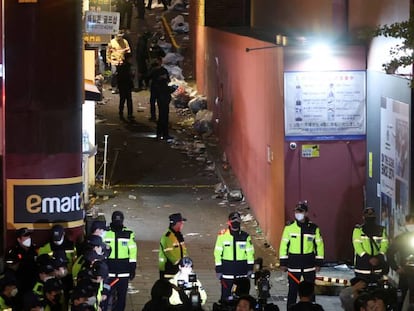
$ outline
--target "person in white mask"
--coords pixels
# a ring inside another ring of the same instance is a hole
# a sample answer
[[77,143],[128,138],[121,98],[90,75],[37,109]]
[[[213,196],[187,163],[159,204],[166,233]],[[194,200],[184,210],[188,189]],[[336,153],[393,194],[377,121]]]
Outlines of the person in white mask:
[[66,237],[65,228],[59,224],[54,224],[51,229],[51,236],[49,241],[39,248],[38,255],[47,254],[52,257],[56,257],[56,253],[60,255],[58,257],[66,256],[67,273],[61,276],[61,281],[62,281],[66,299],[69,297],[69,294],[73,288],[73,284],[72,269],[74,263],[76,259],[76,248],[74,242],[70,240]]
[[[414,293],[414,213],[406,215],[406,223],[405,227],[406,231],[397,236],[390,244],[386,254],[389,265],[392,270],[396,271],[399,276],[399,280],[398,287],[401,291],[402,297],[398,310],[402,310],[403,304],[407,294],[407,292]],[[410,294],[407,302],[411,307],[414,303],[413,294]]]
[[14,277],[8,276],[4,274],[0,276],[0,310],[13,310],[13,308],[16,308],[16,303],[15,298],[18,292],[16,279]]
[[15,270],[14,274],[17,280],[18,288],[18,295],[17,300],[21,303],[21,295],[27,291],[32,289],[34,285],[37,276],[36,265],[36,258],[37,256],[36,247],[32,240],[32,231],[25,227],[16,230],[16,243],[7,253],[9,258],[15,258],[14,262]]
[[[324,259],[324,245],[321,233],[319,227],[308,219],[308,211],[309,207],[307,201],[302,201],[297,204],[294,211],[295,220],[286,225],[283,231],[279,252],[280,266],[280,271],[288,271],[289,292],[288,293],[287,308],[296,303],[298,291],[298,285],[302,276],[305,281],[315,283],[316,272],[319,271]],[[314,297],[311,298],[314,302]]]

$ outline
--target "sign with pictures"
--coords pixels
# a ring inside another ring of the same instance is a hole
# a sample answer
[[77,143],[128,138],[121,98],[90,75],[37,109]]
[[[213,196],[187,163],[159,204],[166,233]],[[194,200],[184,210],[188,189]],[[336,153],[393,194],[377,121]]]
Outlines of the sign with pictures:
[[286,140],[319,140],[360,139],[365,138],[366,130],[366,96],[365,71],[326,71],[324,72],[286,72],[284,76],[285,94],[285,136]]

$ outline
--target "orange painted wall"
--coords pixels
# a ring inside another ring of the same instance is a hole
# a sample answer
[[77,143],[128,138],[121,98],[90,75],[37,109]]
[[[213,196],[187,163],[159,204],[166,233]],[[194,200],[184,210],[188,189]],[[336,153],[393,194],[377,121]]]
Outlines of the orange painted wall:
[[279,243],[281,232],[285,223],[284,206],[284,161],[283,138],[283,60],[281,48],[268,49],[246,52],[246,48],[266,46],[270,44],[250,38],[236,35],[213,29],[200,27],[196,31],[198,38],[196,66],[196,75],[198,91],[208,95],[209,106],[218,120],[217,132],[221,146],[225,152],[238,179],[255,216],[270,243],[275,246]]

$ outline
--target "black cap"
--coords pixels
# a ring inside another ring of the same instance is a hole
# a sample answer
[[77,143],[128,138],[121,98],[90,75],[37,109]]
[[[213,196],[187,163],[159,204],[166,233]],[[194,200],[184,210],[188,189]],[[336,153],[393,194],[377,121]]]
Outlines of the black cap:
[[113,223],[117,223],[122,224],[124,220],[124,216],[122,212],[120,211],[114,211],[111,218]]
[[97,220],[93,221],[93,222],[91,226],[91,232],[93,232],[98,229],[102,229],[105,230],[107,229],[106,222],[101,220]]
[[0,275],[0,289],[2,290],[7,286],[17,285],[17,281],[15,277],[13,275],[7,274],[4,274]]
[[32,231],[25,227],[23,228],[17,229],[16,232],[16,238],[19,238],[25,236],[30,236],[32,233]]
[[68,261],[65,251],[62,249],[58,249],[53,252],[52,258],[54,267],[57,269],[61,267],[67,267]]
[[55,278],[48,279],[45,283],[43,288],[44,292],[58,291],[63,290],[63,286],[62,282],[58,279],[54,277]]
[[91,294],[89,290],[83,287],[77,286],[76,286],[71,295],[72,301],[76,299],[83,298],[87,298],[91,297]]
[[84,256],[85,260],[89,262],[94,262],[96,260],[103,260],[104,258],[104,256],[102,255],[98,255],[96,251],[92,249],[90,250],[86,250],[83,256]]
[[170,215],[169,216],[169,220],[170,224],[176,224],[177,222],[186,221],[188,220],[182,216],[181,213],[175,213]]
[[55,269],[54,262],[53,258],[47,254],[40,254],[36,259],[36,263],[38,268],[38,272],[41,273],[50,273],[54,272]]
[[59,225],[54,225],[51,230],[52,231],[52,235],[53,241],[60,241],[62,238],[64,234],[65,230],[63,226]]
[[98,246],[105,247],[105,244],[100,236],[96,235],[89,235],[87,238],[86,242],[90,245],[93,246]]
[[228,220],[231,222],[237,222],[241,223],[241,216],[239,212],[231,212],[228,217]]
[[104,261],[96,261],[93,263],[92,270],[92,275],[95,277],[102,276],[100,277],[107,278],[109,273],[109,269],[107,265]]
[[370,207],[368,207],[364,209],[363,215],[365,218],[376,217],[375,211],[374,208]]
[[300,201],[295,207],[295,211],[302,212],[307,212],[308,210],[308,205],[307,201]]

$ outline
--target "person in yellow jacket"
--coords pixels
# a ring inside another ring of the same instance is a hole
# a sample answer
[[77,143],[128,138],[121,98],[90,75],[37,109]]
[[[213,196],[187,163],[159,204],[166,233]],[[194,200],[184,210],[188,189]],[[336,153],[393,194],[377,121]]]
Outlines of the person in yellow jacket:
[[0,276],[0,310],[2,311],[6,311],[17,310],[16,306],[15,295],[16,297],[18,291],[17,286],[17,280],[13,277],[12,276],[4,274]]
[[244,288],[241,292],[241,294],[248,294],[250,289],[250,280],[247,278],[253,273],[254,257],[255,253],[253,244],[250,235],[241,229],[241,215],[237,212],[233,212],[229,214],[228,221],[228,228],[220,231],[217,237],[214,250],[215,268],[217,278],[221,281],[221,302],[225,303],[230,301],[234,298],[232,294],[233,285],[239,284],[237,285]]
[[184,238],[181,232],[183,228],[184,223],[187,219],[182,217],[181,213],[174,213],[169,216],[169,227],[167,231],[163,234],[160,240],[159,255],[159,268],[160,278],[171,279],[179,270],[178,265],[180,260],[188,255],[186,246],[184,240]]
[[299,283],[303,276],[303,280],[313,283],[315,282],[316,272],[319,271],[324,259],[324,242],[319,227],[308,219],[308,203],[305,201],[297,204],[295,208],[295,221],[290,222],[285,226],[283,231],[279,249],[280,267],[280,271],[288,271],[288,280],[289,286],[287,304],[288,309],[292,305],[296,303]]
[[112,250],[106,261],[109,269],[109,283],[116,279],[119,279],[116,284],[116,304],[112,310],[117,311],[121,311],[125,310],[128,285],[129,280],[133,280],[135,277],[137,262],[137,245],[135,239],[135,233],[124,225],[124,214],[120,211],[114,211],[111,218],[110,229],[104,234],[104,242],[110,246]]
[[387,236],[385,227],[376,224],[376,219],[375,210],[371,207],[369,207],[364,210],[363,215],[364,223],[356,225],[353,230],[352,240],[355,254],[355,269],[354,267],[355,276],[363,278],[369,283],[377,282],[382,276],[388,274],[389,269],[385,257],[389,245],[389,241]]
[[199,301],[196,302],[191,299],[192,304],[193,302],[193,307],[199,309],[206,303],[207,299],[207,294],[199,279],[197,279],[196,275],[193,270],[193,263],[192,259],[188,257],[185,257],[180,260],[179,265],[179,273],[175,274],[173,278],[169,280],[171,284],[176,285],[173,289],[172,294],[169,299],[171,305],[182,305],[185,303],[181,300],[179,292],[175,288],[179,287],[179,288],[183,289],[187,296],[198,294],[199,296],[197,297]]
[[106,55],[106,59],[107,63],[111,66],[111,82],[112,94],[118,94],[118,88],[116,76],[117,71],[117,67],[123,63],[125,54],[127,53],[131,53],[131,49],[128,41],[124,37],[124,33],[121,29],[116,36],[112,39],[110,41],[107,46]]

